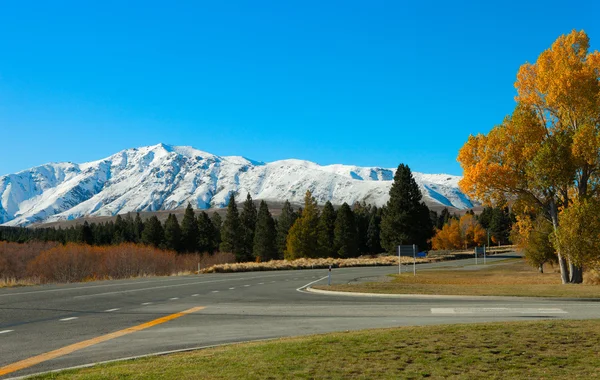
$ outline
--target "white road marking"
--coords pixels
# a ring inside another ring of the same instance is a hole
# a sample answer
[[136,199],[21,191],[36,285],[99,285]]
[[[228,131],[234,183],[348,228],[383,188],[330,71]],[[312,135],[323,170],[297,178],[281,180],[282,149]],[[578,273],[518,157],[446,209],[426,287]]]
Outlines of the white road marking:
[[0,331],[0,334],[4,334],[9,333],[15,331],[13,330],[2,330],[4,331]]
[[121,309],[119,308],[115,308],[111,309],[105,310],[105,312],[111,312],[116,311]]
[[277,281],[271,281],[271,283],[275,283]]
[[229,290],[233,290],[236,288],[234,287],[230,287]]
[[216,290],[212,291],[212,293],[218,293],[219,291],[220,290]]
[[250,287],[250,285],[244,285],[244,287]]
[[257,284],[262,285],[265,283],[263,282]]
[[152,302],[146,302],[141,304],[142,305],[144,305],[144,306],[152,304]]
[[325,276],[321,278],[311,282],[307,284],[296,289],[297,291],[302,292],[307,292],[303,290],[313,284],[325,279],[329,277],[327,276]]
[[[98,296],[108,295],[115,294],[121,294],[135,292],[150,290],[170,288],[177,287],[194,285],[208,283],[213,283],[230,281],[230,279],[225,279],[223,280],[203,281],[199,281],[180,284],[159,286],[144,288],[117,291],[100,293],[93,294],[87,295],[74,296],[75,299],[82,298],[88,298]],[[243,279],[248,279],[246,278],[240,278]]]
[[174,298],[170,298],[170,300],[177,300],[180,298],[176,297],[172,297]]
[[500,307],[478,308],[472,307],[470,308],[431,308],[431,313],[434,314],[506,314],[567,314],[568,312],[558,308],[516,308]]
[[77,317],[70,317],[66,318],[60,319],[60,321],[69,321],[74,320],[79,318]]
[[198,294],[193,294],[192,297],[196,297],[200,295]]
[[455,312],[454,308],[431,308],[431,313],[434,314],[455,314]]

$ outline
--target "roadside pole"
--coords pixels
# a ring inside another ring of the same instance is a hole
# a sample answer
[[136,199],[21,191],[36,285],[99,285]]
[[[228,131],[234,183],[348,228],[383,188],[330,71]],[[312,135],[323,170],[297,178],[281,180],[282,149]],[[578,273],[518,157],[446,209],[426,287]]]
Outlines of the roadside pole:
[[475,258],[475,265],[479,264],[478,263],[477,251],[477,247],[476,246],[474,250]]
[[400,246],[397,246],[398,256],[398,260],[399,262],[398,264],[399,274],[403,273],[401,271],[401,250]]
[[199,276],[200,272],[200,262],[198,262],[198,272],[197,272]]
[[413,244],[413,275],[416,276],[416,246],[417,245]]
[[486,263],[486,248],[485,244],[483,248],[484,260],[484,266]]
[[331,286],[331,271],[332,267],[330,263],[329,267],[328,278],[328,286]]

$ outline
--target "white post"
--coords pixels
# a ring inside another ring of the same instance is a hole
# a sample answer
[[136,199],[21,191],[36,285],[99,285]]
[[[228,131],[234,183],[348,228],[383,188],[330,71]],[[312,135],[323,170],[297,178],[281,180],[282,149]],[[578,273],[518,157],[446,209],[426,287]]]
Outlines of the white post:
[[486,247],[484,244],[483,248],[484,252],[484,266],[486,263]]
[[398,253],[399,269],[399,274],[401,274],[401,261],[400,250],[400,246],[397,247]]
[[198,276],[200,273],[200,262],[198,262]]
[[477,248],[476,246],[474,250],[475,256],[475,265],[479,264],[478,263],[477,256]]
[[413,244],[413,275],[416,276],[416,246],[417,245]]
[[331,269],[332,267],[330,263],[329,267],[328,278],[328,286],[331,286]]

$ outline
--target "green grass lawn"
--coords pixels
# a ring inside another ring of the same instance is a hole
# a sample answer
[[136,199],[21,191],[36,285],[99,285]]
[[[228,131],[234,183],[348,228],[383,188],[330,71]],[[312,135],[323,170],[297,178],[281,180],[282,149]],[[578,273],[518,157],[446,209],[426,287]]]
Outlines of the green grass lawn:
[[375,293],[406,294],[470,295],[497,296],[567,297],[580,298],[600,298],[600,286],[583,284],[571,285],[562,285],[559,273],[551,269],[543,274],[526,264],[523,259],[516,259],[495,265],[491,265],[487,268],[479,270],[470,270],[466,267],[449,270],[418,270],[415,277],[412,272],[394,276],[393,281],[325,286],[313,286],[316,288],[326,290]]
[[408,327],[331,334],[228,346],[191,352],[112,363],[89,368],[39,376],[34,379],[290,379],[375,379],[462,378],[484,379],[543,378],[575,378],[588,379],[600,377],[600,320],[576,321],[558,320],[554,321],[519,322],[464,325]]

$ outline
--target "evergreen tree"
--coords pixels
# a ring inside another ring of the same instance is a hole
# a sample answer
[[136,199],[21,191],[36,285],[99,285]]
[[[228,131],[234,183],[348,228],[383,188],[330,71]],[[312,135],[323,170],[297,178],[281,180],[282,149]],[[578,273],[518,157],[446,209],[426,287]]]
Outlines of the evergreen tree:
[[184,214],[181,225],[182,244],[182,248],[184,252],[190,253],[198,251],[198,227],[194,211],[190,203],[188,203],[187,207]]
[[142,242],[142,233],[144,228],[144,224],[141,218],[139,213],[136,213],[136,216],[134,222],[134,227],[133,231],[134,235],[134,242],[139,243],[137,242]]
[[287,242],[287,238],[289,231],[296,220],[298,216],[294,211],[289,201],[286,200],[283,206],[282,211],[280,215],[277,220],[277,244],[278,258],[283,259],[285,255],[286,248]]
[[129,213],[125,216],[124,221],[124,233],[125,241],[128,242],[133,242],[135,241],[134,232],[134,221],[130,213]]
[[90,226],[87,221],[84,221],[83,225],[81,227],[80,237],[80,241],[85,244],[93,245],[94,241],[94,238],[92,230]]
[[257,210],[249,193],[247,193],[247,197],[245,202],[244,202],[242,211],[240,215],[241,222],[243,230],[242,247],[242,253],[245,261],[251,261],[253,257],[254,234],[256,226],[257,216]]
[[215,232],[215,237],[214,242],[215,246],[215,250],[219,249],[219,247],[221,243],[221,235],[222,219],[219,213],[215,212],[213,212],[213,214],[211,218],[211,220],[213,224]]
[[125,242],[126,240],[125,236],[126,232],[126,226],[125,222],[121,216],[122,215],[117,215],[114,225],[114,231],[112,235],[111,244],[119,244]]
[[289,231],[287,238],[287,243],[285,257],[287,260],[291,260],[304,257],[316,257],[318,252],[317,235],[317,226],[319,218],[319,213],[316,201],[309,190],[305,195],[305,206],[300,217],[295,222]]
[[334,244],[334,231],[336,216],[336,212],[329,200],[325,204],[321,213],[317,227],[318,230],[317,237],[319,256],[324,257],[334,257],[335,253]]
[[339,209],[335,220],[334,235],[334,245],[338,256],[344,258],[354,257],[358,256],[357,231],[354,215],[350,207],[347,203],[343,203]]
[[390,190],[390,198],[386,206],[381,223],[381,243],[388,253],[395,253],[397,246],[405,244],[416,244],[421,249],[427,249],[428,241],[433,235],[433,228],[429,214],[429,210],[426,205],[422,202],[422,195],[408,166],[400,163],[394,177],[394,181]]
[[217,231],[213,223],[210,218],[206,212],[202,211],[198,217],[197,223],[198,227],[198,248],[200,252],[205,252],[214,253],[217,248]]
[[142,232],[141,240],[143,244],[151,245],[155,247],[159,247],[163,244],[164,238],[164,231],[162,226],[160,222],[156,216],[151,216],[144,224],[144,228]]
[[375,209],[371,214],[367,231],[367,244],[368,252],[372,254],[380,253],[382,250],[380,240],[380,218],[377,213],[376,207]]
[[488,226],[490,235],[496,243],[501,244],[507,244],[512,227],[512,223],[511,218],[509,214],[508,208],[504,208],[496,207],[492,211]]
[[225,219],[221,228],[221,238],[220,251],[225,252],[231,252],[235,254],[237,261],[242,261],[244,258],[242,251],[242,245],[243,231],[234,195],[232,194],[230,198]]
[[370,205],[368,205],[363,201],[362,203],[356,202],[353,206],[352,210],[354,218],[354,222],[356,226],[357,234],[356,241],[359,254],[363,254],[368,253],[367,240],[367,232],[370,219]]
[[255,258],[259,261],[268,261],[277,258],[276,236],[275,223],[265,201],[261,201],[257,217],[254,241],[253,251]]
[[178,252],[182,252],[182,232],[176,216],[170,213],[164,225],[164,240],[166,248]]
[[449,223],[450,219],[452,219],[452,217],[448,209],[444,208],[441,212],[436,226],[440,231],[444,226],[445,225]]

